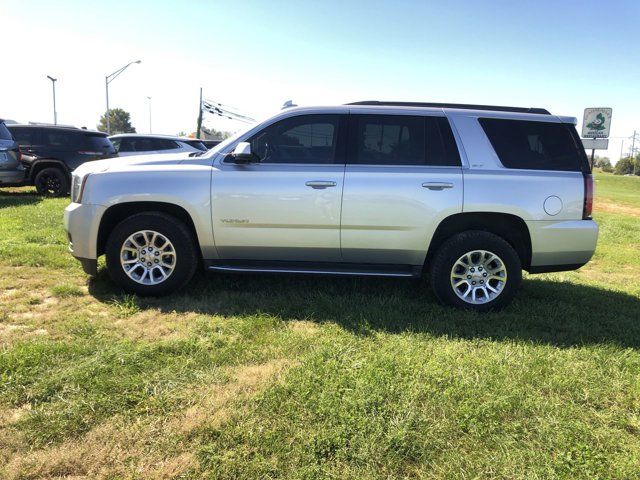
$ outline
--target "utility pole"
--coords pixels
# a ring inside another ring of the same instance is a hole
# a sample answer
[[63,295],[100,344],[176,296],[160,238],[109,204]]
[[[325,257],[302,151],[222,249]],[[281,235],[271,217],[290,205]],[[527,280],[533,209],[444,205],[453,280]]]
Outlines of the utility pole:
[[52,81],[53,91],[53,109],[54,125],[57,125],[57,118],[56,103],[56,99],[55,82],[58,80],[48,75],[47,74],[47,78]]
[[634,158],[635,152],[636,151],[635,144],[637,133],[635,129],[632,138],[632,144],[630,154],[631,159],[633,167],[633,174],[636,175],[636,163],[637,163]]
[[151,135],[152,131],[152,122],[151,103],[151,98],[153,97],[147,96],[148,101],[149,117],[149,132]]
[[201,138],[202,116],[203,116],[202,107],[202,86],[200,89],[199,111],[197,122],[196,138],[199,139]]

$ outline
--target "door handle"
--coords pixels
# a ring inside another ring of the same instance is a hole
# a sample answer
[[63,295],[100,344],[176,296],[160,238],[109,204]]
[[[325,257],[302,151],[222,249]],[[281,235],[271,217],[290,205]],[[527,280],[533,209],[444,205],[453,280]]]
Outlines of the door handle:
[[305,185],[314,189],[323,189],[329,187],[334,187],[338,184],[337,183],[333,181],[321,181],[318,180],[314,181],[306,181]]
[[425,188],[432,190],[441,190],[446,189],[453,188],[453,183],[447,182],[426,182],[422,184],[422,187]]

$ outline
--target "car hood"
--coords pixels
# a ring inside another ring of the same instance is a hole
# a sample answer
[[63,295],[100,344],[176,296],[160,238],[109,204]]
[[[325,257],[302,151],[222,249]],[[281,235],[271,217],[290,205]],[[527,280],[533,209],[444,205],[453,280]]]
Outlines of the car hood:
[[178,165],[193,160],[202,160],[202,157],[194,157],[188,152],[176,154],[161,154],[141,155],[122,157],[118,157],[102,160],[87,162],[79,166],[73,173],[77,175],[84,175],[90,173],[94,173],[110,171],[120,171],[127,170],[138,167],[153,167],[154,165],[166,167],[172,165]]

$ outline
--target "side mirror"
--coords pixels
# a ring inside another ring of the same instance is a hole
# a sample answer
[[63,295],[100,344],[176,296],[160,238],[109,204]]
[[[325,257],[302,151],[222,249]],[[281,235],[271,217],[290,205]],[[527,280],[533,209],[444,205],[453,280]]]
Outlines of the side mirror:
[[247,142],[239,142],[231,155],[234,163],[240,164],[244,164],[251,163],[256,161],[256,157],[251,151],[251,144]]

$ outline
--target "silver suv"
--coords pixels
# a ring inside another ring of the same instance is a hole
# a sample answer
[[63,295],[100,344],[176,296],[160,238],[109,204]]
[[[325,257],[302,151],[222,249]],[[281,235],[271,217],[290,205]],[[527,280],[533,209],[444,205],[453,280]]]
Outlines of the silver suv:
[[289,109],[199,155],[145,156],[83,164],[73,175],[72,202],[65,211],[65,225],[69,235],[71,253],[81,261],[86,272],[95,275],[97,258],[104,253],[110,276],[127,291],[143,295],[163,295],[186,285],[199,264],[212,271],[419,277],[426,274],[438,299],[443,303],[481,311],[503,307],[512,300],[521,282],[521,269],[534,273],[577,269],[589,261],[596,247],[598,228],[591,218],[593,184],[589,164],[575,128],[576,118],[554,116],[544,109],[391,102],[362,102],[340,106]]

